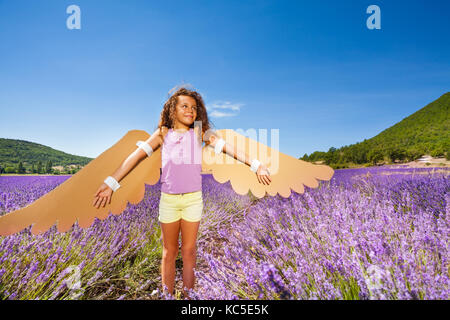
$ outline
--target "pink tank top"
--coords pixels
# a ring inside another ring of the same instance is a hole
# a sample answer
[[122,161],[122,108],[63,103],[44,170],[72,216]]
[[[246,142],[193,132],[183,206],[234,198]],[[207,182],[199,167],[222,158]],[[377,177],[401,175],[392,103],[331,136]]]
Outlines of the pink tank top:
[[202,159],[202,143],[196,136],[192,127],[184,133],[179,133],[170,128],[165,137],[161,152],[162,165],[161,182],[161,191],[166,193],[175,194],[193,192],[202,190],[202,179],[201,175]]

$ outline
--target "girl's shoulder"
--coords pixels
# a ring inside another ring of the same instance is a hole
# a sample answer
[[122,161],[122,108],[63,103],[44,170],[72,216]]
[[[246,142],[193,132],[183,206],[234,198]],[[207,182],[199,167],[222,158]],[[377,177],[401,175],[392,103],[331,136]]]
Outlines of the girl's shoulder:
[[165,126],[161,126],[160,133],[161,134],[164,136],[169,132],[169,128]]
[[165,140],[165,138],[168,132],[169,132],[169,128],[165,126],[161,126],[161,128],[158,128],[156,132],[160,138],[160,144],[163,145]]

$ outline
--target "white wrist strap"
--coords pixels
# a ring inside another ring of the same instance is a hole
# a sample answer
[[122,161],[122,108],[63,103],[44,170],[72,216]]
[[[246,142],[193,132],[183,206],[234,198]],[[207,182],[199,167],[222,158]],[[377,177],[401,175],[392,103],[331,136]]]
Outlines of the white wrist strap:
[[257,159],[253,159],[251,163],[251,165],[250,170],[256,173],[261,163]]
[[223,148],[226,143],[221,137],[216,143],[215,148],[214,150],[216,154],[220,154],[223,150]]
[[114,192],[118,189],[120,188],[120,184],[118,183],[116,179],[111,176],[108,176],[104,181],[104,183],[108,185]]
[[149,144],[144,142],[145,141],[138,141],[136,144],[139,148],[144,150],[147,154],[149,157],[153,152],[153,150]]

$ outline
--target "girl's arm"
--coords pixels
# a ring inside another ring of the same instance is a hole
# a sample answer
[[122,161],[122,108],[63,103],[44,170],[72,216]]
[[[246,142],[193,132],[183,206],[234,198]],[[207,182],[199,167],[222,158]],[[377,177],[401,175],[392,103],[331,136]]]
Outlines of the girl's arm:
[[[122,163],[119,167],[111,176],[118,182],[124,177],[142,160],[148,156],[146,152],[142,148],[138,148],[130,154]],[[157,149],[162,143],[159,131],[159,128],[144,142],[149,144],[153,151]]]
[[[249,166],[251,166],[251,161],[252,161],[247,153],[228,143],[225,143],[220,151],[226,153],[236,159],[244,163]],[[256,173],[258,178],[259,182],[267,185],[271,183],[270,175],[269,171],[265,165],[261,163]],[[211,145],[215,149],[216,145],[220,138],[215,132],[209,132],[204,135],[203,139],[206,143]]]
[[[118,183],[121,179],[127,175],[141,160],[149,155],[140,147],[134,151],[124,160],[116,171],[103,182],[94,195],[93,206],[98,208],[101,206],[105,207],[106,203],[111,203],[111,197],[113,190],[117,190],[116,188],[121,187]],[[160,131],[159,128],[143,143],[147,143],[150,146],[152,150],[156,150],[161,144],[162,140],[159,134]]]

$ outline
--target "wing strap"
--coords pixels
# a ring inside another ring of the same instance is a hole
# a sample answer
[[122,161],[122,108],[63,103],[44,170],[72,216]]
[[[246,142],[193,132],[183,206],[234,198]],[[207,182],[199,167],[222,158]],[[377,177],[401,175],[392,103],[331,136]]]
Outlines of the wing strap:
[[153,150],[149,144],[144,142],[145,141],[138,141],[136,144],[139,148],[144,150],[147,154],[149,157],[153,152]]
[[120,185],[114,177],[110,176],[108,176],[104,181],[104,183],[108,185],[114,192],[121,187],[120,186]]
[[221,137],[216,143],[214,151],[215,151],[215,154],[218,154],[222,152],[223,151],[223,147],[226,143]]

